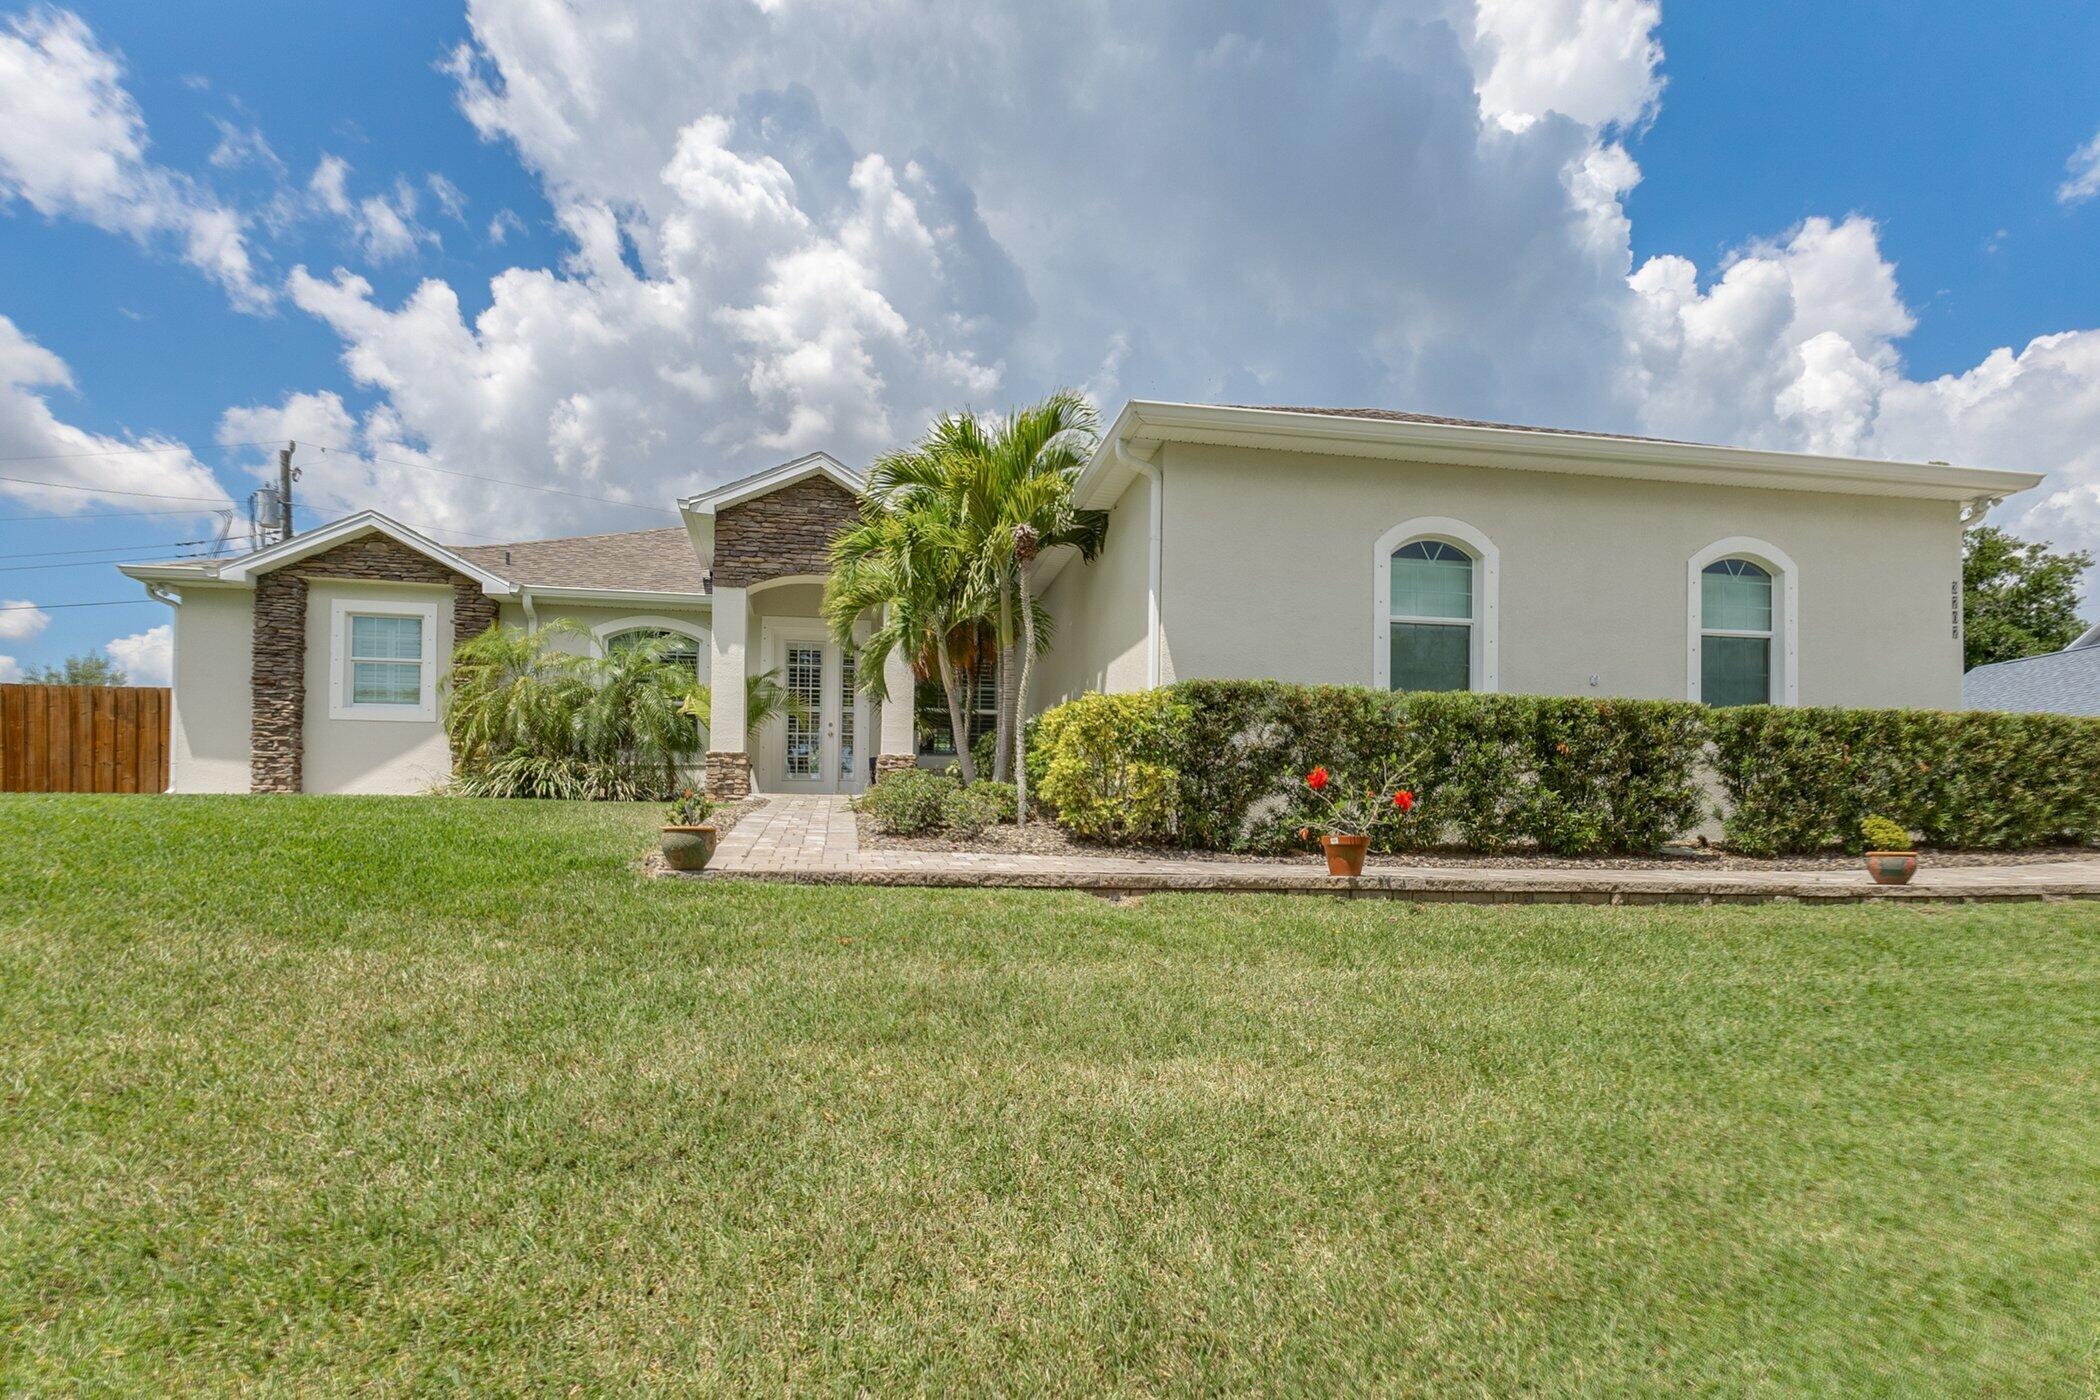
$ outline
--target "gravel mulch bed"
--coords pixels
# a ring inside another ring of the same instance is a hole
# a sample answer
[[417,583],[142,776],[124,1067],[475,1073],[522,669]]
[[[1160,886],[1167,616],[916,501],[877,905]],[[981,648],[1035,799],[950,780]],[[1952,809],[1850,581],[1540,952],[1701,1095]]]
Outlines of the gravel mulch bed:
[[[939,834],[906,837],[882,833],[867,812],[856,813],[859,839],[863,849],[1034,855],[1193,860],[1227,863],[1278,862],[1324,867],[1324,857],[1317,851],[1258,854],[1117,846],[1080,840],[1047,820],[1036,820],[1025,828],[1003,825],[991,828],[975,841]],[[1762,858],[1739,855],[1716,848],[1687,846],[1649,855],[1616,857],[1560,857],[1517,852],[1494,855],[1449,851],[1370,856],[1365,868],[1508,868],[1594,870],[1738,870],[1805,871],[1860,868],[1860,857],[1839,853]],[[1942,851],[1921,848],[1921,858],[1940,866],[1987,866],[2044,863],[2100,856],[2100,848],[2063,847],[2020,851]]]

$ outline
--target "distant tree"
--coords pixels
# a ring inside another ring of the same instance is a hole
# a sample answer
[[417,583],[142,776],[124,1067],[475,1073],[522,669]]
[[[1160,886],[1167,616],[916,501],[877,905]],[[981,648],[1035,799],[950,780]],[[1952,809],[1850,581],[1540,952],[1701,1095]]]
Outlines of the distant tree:
[[1977,525],[1965,532],[1963,569],[1965,668],[2061,650],[2085,630],[2077,614],[2079,579],[2095,561],[2083,551],[2052,552],[2046,545],[2023,540],[1995,526]]
[[69,656],[62,664],[25,670],[24,682],[35,684],[77,686],[124,686],[128,681],[122,667],[101,652]]

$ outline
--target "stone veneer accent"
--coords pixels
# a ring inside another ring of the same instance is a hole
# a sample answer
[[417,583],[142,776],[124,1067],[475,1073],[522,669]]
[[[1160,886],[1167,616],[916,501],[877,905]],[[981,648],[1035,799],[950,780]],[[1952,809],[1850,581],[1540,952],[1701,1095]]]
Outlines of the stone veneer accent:
[[259,793],[295,793],[301,790],[305,696],[307,582],[314,578],[443,584],[454,590],[454,644],[479,634],[497,621],[497,604],[476,582],[383,535],[374,532],[259,576],[255,591],[251,677],[251,791]]
[[749,796],[751,792],[751,765],[748,753],[721,751],[710,751],[706,754],[704,769],[704,786],[709,795],[719,800],[734,801]]
[[831,538],[858,519],[858,499],[821,474],[720,511],[716,519],[712,577],[715,587],[745,587],[782,576],[828,574]]
[[875,780],[879,781],[894,774],[911,770],[918,766],[913,755],[882,753],[875,757]]

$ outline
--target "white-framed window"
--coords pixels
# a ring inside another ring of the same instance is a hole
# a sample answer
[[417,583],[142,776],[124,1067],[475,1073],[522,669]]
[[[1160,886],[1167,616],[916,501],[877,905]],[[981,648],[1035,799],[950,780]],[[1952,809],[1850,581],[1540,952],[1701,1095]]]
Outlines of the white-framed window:
[[436,695],[438,603],[378,598],[338,598],[331,602],[331,633],[329,718],[434,722],[437,717]]
[[1373,643],[1373,684],[1397,690],[1449,690],[1496,691],[1499,687],[1499,551],[1485,534],[1463,522],[1443,517],[1423,517],[1397,525],[1380,536],[1374,548]]
[[1688,698],[1717,706],[1796,703],[1798,694],[1798,577],[1790,556],[1767,541],[1732,536],[1692,555],[1687,572]]

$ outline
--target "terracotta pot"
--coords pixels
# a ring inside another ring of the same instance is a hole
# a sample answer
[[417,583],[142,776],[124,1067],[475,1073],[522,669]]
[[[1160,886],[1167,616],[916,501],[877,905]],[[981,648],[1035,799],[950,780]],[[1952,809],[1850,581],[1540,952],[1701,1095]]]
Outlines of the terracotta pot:
[[1368,846],[1368,837],[1363,835],[1322,834],[1321,844],[1326,856],[1330,875],[1337,877],[1353,877],[1362,875]]
[[1865,854],[1866,868],[1875,883],[1885,885],[1902,885],[1908,883],[1917,869],[1918,857],[1915,851],[1895,852],[1871,851]]
[[666,864],[671,869],[681,871],[699,871],[706,867],[715,849],[718,831],[711,825],[682,826],[666,825],[661,828],[661,844]]

